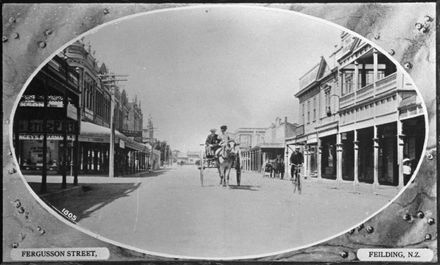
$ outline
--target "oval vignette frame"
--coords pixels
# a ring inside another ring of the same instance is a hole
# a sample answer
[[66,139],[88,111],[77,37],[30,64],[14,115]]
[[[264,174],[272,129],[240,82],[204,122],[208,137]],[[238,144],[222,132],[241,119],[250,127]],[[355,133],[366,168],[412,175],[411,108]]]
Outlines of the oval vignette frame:
[[[360,223],[328,238],[323,239],[300,247],[286,249],[275,252],[260,254],[262,255],[243,256],[223,258],[213,257],[213,258],[181,256],[163,253],[159,253],[141,249],[112,240],[76,225],[69,222],[60,216],[37,196],[32,190],[20,171],[20,176],[27,188],[38,203],[59,220],[70,226],[95,238],[118,246],[146,254],[169,258],[190,259],[217,260],[226,260],[249,259],[259,258],[281,254],[313,246],[327,241],[340,236],[375,216],[386,208],[392,203],[406,190],[408,185],[401,189],[393,199]],[[426,105],[420,92],[415,83],[409,75],[396,60],[380,47],[362,36],[354,32],[336,24],[323,19],[293,11],[255,6],[239,5],[231,5],[237,7],[260,9],[272,12],[288,12],[293,16],[298,15],[314,20],[330,24],[332,26],[348,32],[353,36],[360,38],[377,49],[395,64],[414,85],[418,96],[422,99],[425,125],[425,134],[424,145],[421,157],[410,181],[414,180],[418,173],[424,156],[425,156],[429,132],[429,124]],[[192,9],[217,8],[217,5],[198,5],[186,7],[177,7],[148,11],[122,17],[105,23],[87,31],[65,44],[45,60],[33,73],[27,80],[17,97],[11,112],[10,120],[13,121],[15,113],[17,109],[19,99],[26,89],[36,74],[58,53],[77,40],[83,37],[94,33],[103,27],[110,26],[123,20],[128,20],[134,17],[140,16],[144,16],[155,13],[167,12],[171,10],[182,9]],[[9,129],[10,134],[9,141],[10,146],[12,146],[12,133],[13,125]],[[13,152],[14,162],[18,165],[16,154]],[[221,8],[228,5],[223,5],[219,7]]]

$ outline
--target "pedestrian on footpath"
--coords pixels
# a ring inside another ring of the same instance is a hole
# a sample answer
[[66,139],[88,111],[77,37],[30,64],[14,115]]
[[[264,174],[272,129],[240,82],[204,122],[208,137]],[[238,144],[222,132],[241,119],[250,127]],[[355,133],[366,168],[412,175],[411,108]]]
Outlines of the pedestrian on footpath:
[[412,173],[411,160],[408,158],[404,158],[402,161],[403,167],[404,185],[406,185],[410,179],[412,175]]
[[277,155],[277,157],[274,162],[275,166],[275,175],[279,177],[282,180],[284,177],[284,169],[285,171],[284,165],[284,161],[282,157],[281,159],[281,155]]

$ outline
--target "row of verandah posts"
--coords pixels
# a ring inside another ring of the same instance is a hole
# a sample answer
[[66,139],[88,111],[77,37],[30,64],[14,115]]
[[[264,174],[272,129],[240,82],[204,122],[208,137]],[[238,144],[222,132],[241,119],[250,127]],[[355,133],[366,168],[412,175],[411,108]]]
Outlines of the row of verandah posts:
[[[48,105],[48,86],[47,81],[48,80],[44,79],[43,98],[43,128],[42,169],[42,177],[40,189],[40,193],[47,193],[47,139],[48,133],[47,129]],[[63,156],[61,168],[62,174],[62,179],[61,188],[64,189],[67,187],[67,170],[69,166],[67,159],[67,153],[68,149],[67,145],[67,136],[68,138],[67,129],[68,124],[67,111],[68,100],[67,97],[67,93],[65,90],[63,93],[63,120],[62,124],[63,140]],[[77,117],[76,115],[77,123],[74,130],[73,161],[73,184],[78,185],[79,148],[80,116],[79,103],[80,102],[76,101]],[[19,142],[19,136],[18,138],[17,142]]]
[[[404,184],[403,173],[403,166],[401,162],[403,160],[404,138],[405,136],[402,132],[402,123],[399,119],[397,122],[397,143],[398,181],[398,188],[402,188]],[[373,189],[376,189],[379,185],[379,153],[380,145],[378,135],[378,129],[379,125],[373,125],[374,132],[373,145],[373,162],[374,160],[373,169]],[[338,132],[336,135],[336,149],[337,155],[336,180],[338,184],[343,182],[342,177],[342,171],[343,163],[342,154],[343,150],[342,139],[342,133]],[[357,189],[359,183],[359,146],[358,129],[353,130],[354,136],[353,146],[354,150],[354,172],[353,181],[354,189]],[[305,177],[311,175],[311,171],[310,164],[311,166],[309,148],[306,143],[294,143],[285,145],[293,152],[291,145],[304,145],[304,163],[303,168]],[[317,177],[318,181],[322,179],[322,151],[321,140],[318,136],[317,145],[317,169],[318,173]],[[289,163],[288,151],[286,149],[286,164]],[[290,174],[289,169],[286,168],[286,173]]]

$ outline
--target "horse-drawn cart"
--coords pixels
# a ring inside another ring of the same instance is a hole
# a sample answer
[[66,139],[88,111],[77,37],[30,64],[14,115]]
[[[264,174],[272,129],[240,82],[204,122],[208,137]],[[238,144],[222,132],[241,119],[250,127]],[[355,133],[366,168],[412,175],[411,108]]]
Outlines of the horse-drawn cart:
[[[217,155],[208,154],[204,144],[200,144],[203,146],[203,150],[201,150],[200,159],[201,157],[198,167],[200,171],[200,176],[201,186],[205,185],[204,184],[204,171],[208,168],[217,168],[218,172],[220,176],[220,183],[226,186],[226,179],[229,186],[229,174],[231,167],[235,168],[236,172],[236,176],[237,186],[240,186],[241,179],[241,175],[240,154],[235,148],[237,144],[234,143],[232,148],[224,152],[218,152],[220,153],[224,153],[224,155],[221,154]],[[224,167],[227,166],[227,168]]]

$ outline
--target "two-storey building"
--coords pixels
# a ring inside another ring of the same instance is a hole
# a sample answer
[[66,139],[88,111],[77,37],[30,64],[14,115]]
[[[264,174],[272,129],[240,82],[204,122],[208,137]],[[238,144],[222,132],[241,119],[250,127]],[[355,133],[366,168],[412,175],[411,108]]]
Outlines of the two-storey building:
[[299,90],[295,95],[300,102],[299,119],[302,123],[302,128],[296,136],[286,141],[288,146],[301,146],[305,158],[304,165],[304,175],[321,179],[333,179],[339,182],[370,183],[375,187],[383,185],[400,187],[404,185],[402,160],[407,157],[413,161],[416,165],[423,149],[425,126],[422,103],[413,85],[388,57],[382,54],[369,44],[344,32],[341,36],[341,44],[327,60],[323,58],[299,80]]

